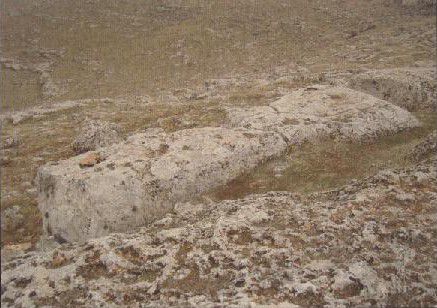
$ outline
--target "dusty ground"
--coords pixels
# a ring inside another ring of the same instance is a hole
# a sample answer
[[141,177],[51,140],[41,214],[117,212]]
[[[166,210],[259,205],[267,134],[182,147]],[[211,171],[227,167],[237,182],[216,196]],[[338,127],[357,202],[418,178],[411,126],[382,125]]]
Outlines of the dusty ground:
[[[221,126],[226,122],[226,107],[267,105],[292,90],[317,83],[330,83],[368,70],[404,67],[431,67],[435,65],[436,50],[435,8],[403,5],[393,0],[351,1],[342,0],[248,1],[198,1],[192,0],[170,1],[20,1],[4,0],[0,12],[1,34],[1,112],[2,116],[1,199],[2,220],[4,211],[15,206],[21,218],[12,229],[2,230],[1,246],[19,250],[33,250],[41,234],[42,218],[37,208],[35,178],[38,167],[50,161],[64,160],[76,154],[71,146],[86,118],[119,124],[123,137],[152,127],[161,127],[168,132],[194,127]],[[278,190],[306,194],[339,188],[355,179],[361,180],[388,168],[415,168],[417,161],[409,154],[429,133],[437,128],[437,114],[435,110],[413,110],[423,127],[384,137],[370,143],[341,143],[330,141],[290,149],[285,156],[264,163],[254,170],[203,196],[192,197],[194,201],[239,199],[253,193],[265,193]],[[291,301],[302,305],[321,304],[326,300],[316,295],[307,302]],[[67,107],[46,112],[31,109],[42,106],[49,108],[57,103]],[[261,298],[268,298],[276,291],[267,288]],[[385,303],[396,305],[394,299]]]

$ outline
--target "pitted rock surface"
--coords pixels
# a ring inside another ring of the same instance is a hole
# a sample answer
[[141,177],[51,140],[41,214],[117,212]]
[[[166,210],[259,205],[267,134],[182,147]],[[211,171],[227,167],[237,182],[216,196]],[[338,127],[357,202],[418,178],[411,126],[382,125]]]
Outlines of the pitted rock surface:
[[[181,130],[169,135],[158,129],[153,129],[141,134],[131,136],[126,142],[103,148],[97,152],[89,152],[58,163],[44,166],[38,171],[39,207],[43,216],[44,232],[67,241],[81,241],[115,232],[128,231],[157,219],[169,212],[177,201],[189,200],[201,193],[224,184],[251,169],[267,158],[278,155],[286,149],[286,144],[278,134],[244,129],[208,128]],[[94,155],[100,159],[90,162],[89,155]]]
[[86,120],[78,135],[74,141],[72,145],[73,148],[76,153],[79,154],[89,151],[97,150],[97,149],[117,143],[124,141],[121,134],[121,128],[117,125],[113,123],[103,122],[105,121]]
[[228,115],[230,126],[247,128],[278,132],[291,144],[300,144],[306,141],[329,137],[339,139],[358,141],[373,139],[379,136],[393,133],[420,125],[417,119],[407,111],[386,101],[378,99],[370,95],[343,87],[323,85],[316,85],[297,90],[266,106],[235,108],[228,108]]
[[340,189],[304,197],[296,194],[276,192],[250,196],[244,199],[205,204],[178,203],[173,212],[148,227],[142,228],[134,234],[114,234],[82,244],[65,244],[53,251],[29,253],[2,265],[2,306],[21,305],[26,306],[37,305],[66,306],[64,305],[151,307],[257,307],[261,305],[276,305],[285,307],[325,305],[329,307],[352,306],[431,306],[437,304],[437,279],[435,249],[437,190],[436,159],[410,169],[382,171],[375,176],[354,182]]
[[411,111],[426,109],[437,111],[437,92],[436,71],[434,67],[429,68],[422,67],[418,68],[402,68],[378,70],[370,71],[353,76],[350,80],[348,85],[353,88],[368,93]]

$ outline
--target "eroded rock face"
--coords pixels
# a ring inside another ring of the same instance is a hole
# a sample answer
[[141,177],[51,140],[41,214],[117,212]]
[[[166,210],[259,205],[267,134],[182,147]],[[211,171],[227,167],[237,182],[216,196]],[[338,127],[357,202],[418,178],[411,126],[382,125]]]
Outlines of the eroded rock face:
[[85,153],[83,152],[91,151],[117,143],[123,141],[121,133],[121,128],[115,124],[102,121],[86,120],[79,134],[74,141],[72,145],[74,151],[78,154]]
[[178,131],[169,135],[160,130],[149,130],[145,133],[132,136],[125,142],[104,148],[97,152],[89,152],[55,164],[42,167],[38,172],[39,206],[43,216],[44,231],[65,241],[81,241],[119,231],[127,231],[161,217],[171,210],[176,201],[193,199],[199,194],[223,184],[253,168],[263,160],[279,154],[286,149],[286,143],[278,134],[244,129],[201,128]]
[[419,126],[417,119],[408,112],[386,101],[381,100],[367,94],[346,88],[323,85],[316,85],[295,91],[272,103],[268,106],[264,106],[240,108],[228,108],[228,116],[230,120],[230,125],[234,127],[242,127],[280,133],[288,143],[293,145],[322,138],[331,138],[358,141],[373,139],[379,136],[394,133],[409,128]]
[[[328,305],[332,307],[347,306],[432,306],[437,304],[437,274],[435,267],[436,198],[437,172],[435,159],[411,169],[382,171],[377,175],[330,192],[314,194],[308,197],[287,193],[274,192],[250,196],[244,199],[199,205],[180,203],[162,219],[134,234],[116,234],[89,241],[85,244],[66,244],[53,251],[29,253],[2,265],[2,305],[46,305],[61,306],[70,305],[103,306],[186,307],[251,307],[257,304],[273,304],[289,308],[293,304],[304,306]],[[400,202],[398,196],[410,193],[413,197]]]
[[368,93],[411,111],[426,109],[437,110],[437,93],[436,72],[435,68],[405,68],[378,70],[370,71],[356,75],[349,82],[349,86],[355,89]]

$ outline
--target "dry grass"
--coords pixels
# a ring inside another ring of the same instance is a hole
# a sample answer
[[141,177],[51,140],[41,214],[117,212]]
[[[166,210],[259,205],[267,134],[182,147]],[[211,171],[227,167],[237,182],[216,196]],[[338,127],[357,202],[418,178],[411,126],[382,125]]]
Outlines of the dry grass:
[[[5,0],[1,11],[2,41],[2,53],[27,65],[51,63],[51,75],[55,83],[66,90],[56,100],[125,95],[157,94],[163,89],[199,86],[207,79],[244,73],[262,73],[271,71],[274,67],[296,63],[310,68],[315,72],[334,68],[344,70],[365,67],[379,67],[409,65],[415,61],[433,59],[435,51],[431,36],[435,35],[434,18],[409,14],[387,1],[378,0],[366,1],[337,1],[299,0],[291,2],[286,0],[246,1],[203,1],[185,0],[178,2],[153,0],[147,1],[136,0],[95,2],[62,0],[49,4],[38,2]],[[41,93],[38,82],[39,74],[32,76],[5,77],[2,87],[8,94],[4,98],[3,105],[8,106],[41,102]],[[350,39],[351,30],[358,34]],[[12,85],[14,78],[20,85]],[[28,74],[22,71],[13,74]]]
[[[301,148],[291,150],[286,158],[275,159],[260,166],[248,174],[244,175],[229,183],[224,187],[215,191],[210,195],[216,200],[241,198],[252,193],[259,193],[271,191],[288,191],[308,193],[323,190],[328,190],[345,184],[352,179],[358,179],[374,174],[381,169],[411,166],[413,162],[407,156],[418,142],[433,130],[437,128],[437,113],[417,113],[416,116],[424,123],[423,127],[380,138],[376,142],[363,144],[326,141],[316,145],[306,144]],[[286,165],[281,177],[275,177],[274,167],[278,165]]]

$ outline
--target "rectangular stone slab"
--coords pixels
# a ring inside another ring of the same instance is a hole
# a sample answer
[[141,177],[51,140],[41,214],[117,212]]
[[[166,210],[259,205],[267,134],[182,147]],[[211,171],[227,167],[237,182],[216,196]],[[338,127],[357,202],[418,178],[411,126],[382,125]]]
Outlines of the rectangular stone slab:
[[355,141],[374,139],[382,135],[392,134],[405,129],[420,126],[419,121],[409,112],[393,104],[370,95],[347,88],[324,85],[315,85],[310,87],[299,89],[266,106],[228,108],[229,127],[242,127],[259,130],[277,132],[291,145],[301,144],[306,141],[312,141],[317,139],[330,138]]
[[209,127],[184,130],[168,134],[160,130],[149,130],[145,133],[132,136],[125,142],[101,149],[97,152],[90,152],[53,164],[44,165],[38,170],[39,208],[43,215],[44,232],[61,240],[70,241],[81,241],[115,232],[128,231],[161,217],[171,210],[176,202],[192,199],[199,194],[224,184],[256,166],[262,161],[283,152],[286,148],[286,144],[279,134],[241,128],[234,129]]

